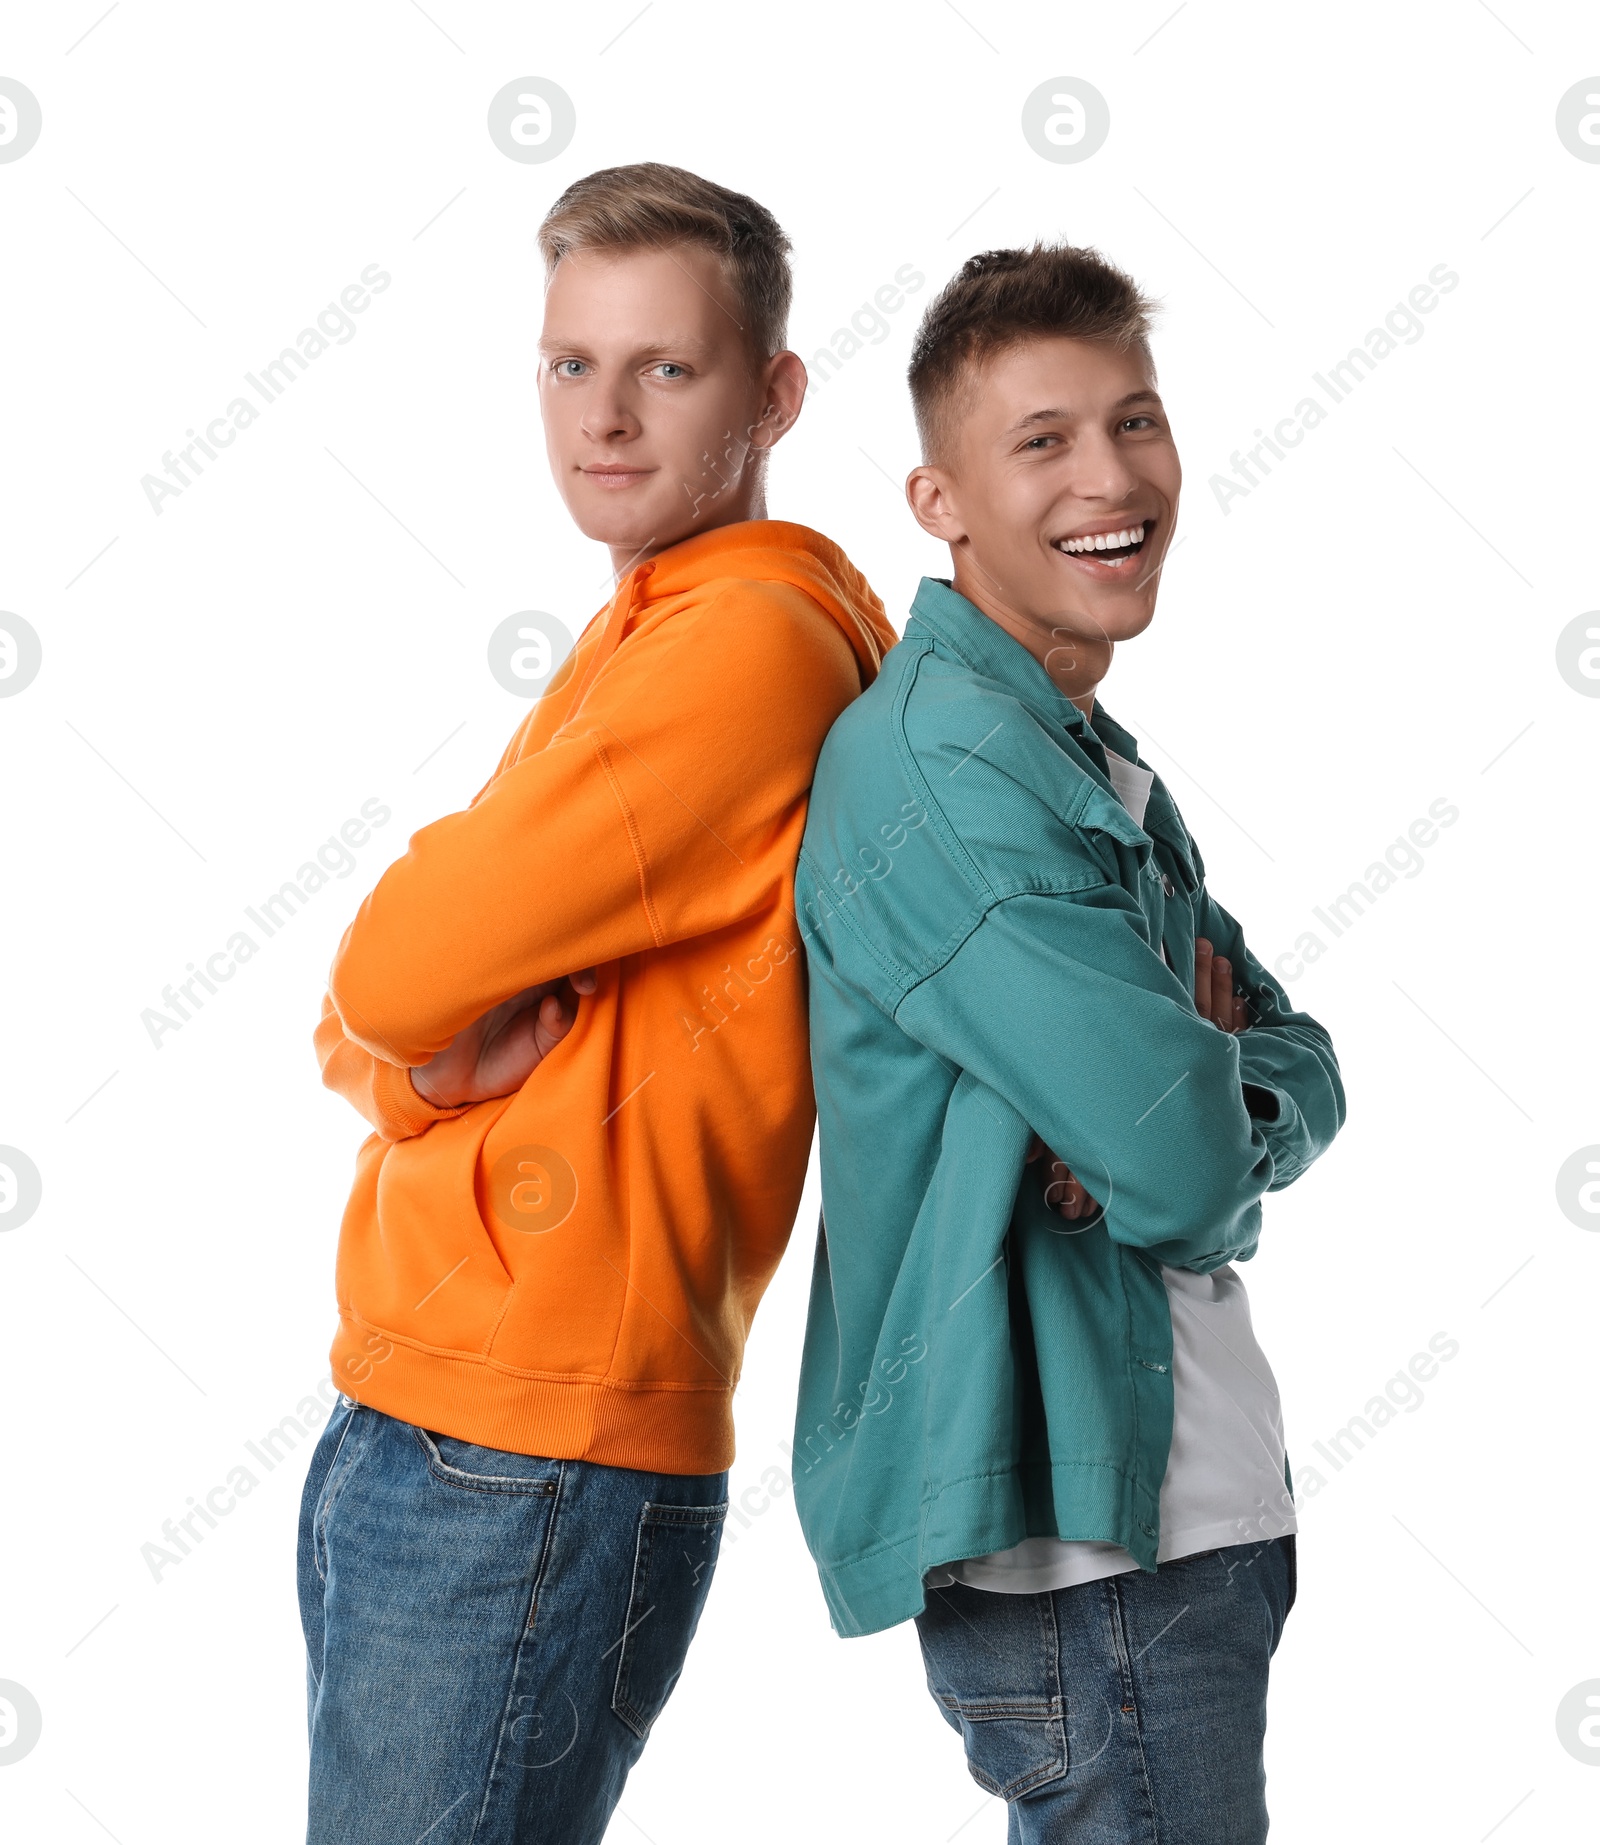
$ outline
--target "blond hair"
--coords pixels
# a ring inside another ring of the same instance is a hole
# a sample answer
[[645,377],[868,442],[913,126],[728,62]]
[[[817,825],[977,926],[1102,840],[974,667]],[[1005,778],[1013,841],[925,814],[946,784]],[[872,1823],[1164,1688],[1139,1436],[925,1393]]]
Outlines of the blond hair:
[[756,201],[678,167],[648,162],[599,170],[573,183],[555,202],[540,227],[538,239],[548,278],[566,255],[582,250],[660,249],[682,244],[702,246],[716,254],[740,306],[740,326],[759,360],[785,349],[791,296],[790,241],[771,213]]

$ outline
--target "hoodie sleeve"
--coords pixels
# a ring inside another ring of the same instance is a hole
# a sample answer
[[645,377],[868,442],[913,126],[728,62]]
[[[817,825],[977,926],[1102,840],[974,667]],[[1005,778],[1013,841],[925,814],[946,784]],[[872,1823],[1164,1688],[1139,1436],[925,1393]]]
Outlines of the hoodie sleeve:
[[347,1036],[330,997],[325,997],[321,1019],[313,1036],[324,1085],[344,1097],[385,1141],[394,1141],[419,1135],[436,1122],[465,1112],[466,1105],[455,1108],[437,1108],[419,1094],[412,1083],[408,1067],[383,1060]]
[[420,830],[366,899],[340,945],[329,980],[332,1004],[347,1038],[388,1064],[421,1064],[492,1007],[533,984],[725,927],[768,904],[793,873],[783,842],[794,840],[822,741],[835,717],[862,687],[851,644],[826,612],[799,588],[778,581],[726,583],[703,604],[665,617],[621,643],[573,714],[546,746],[505,767],[471,807]]

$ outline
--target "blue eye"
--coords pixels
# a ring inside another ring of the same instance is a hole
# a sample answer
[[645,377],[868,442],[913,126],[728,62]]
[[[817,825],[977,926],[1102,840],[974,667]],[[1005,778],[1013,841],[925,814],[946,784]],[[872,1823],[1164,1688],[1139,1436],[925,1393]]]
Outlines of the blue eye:
[[555,362],[553,369],[557,375],[570,377],[578,374],[574,371],[567,368],[582,368],[584,362],[574,359],[569,359]]
[[675,362],[662,362],[658,369],[663,375],[676,377],[685,375],[685,368]]

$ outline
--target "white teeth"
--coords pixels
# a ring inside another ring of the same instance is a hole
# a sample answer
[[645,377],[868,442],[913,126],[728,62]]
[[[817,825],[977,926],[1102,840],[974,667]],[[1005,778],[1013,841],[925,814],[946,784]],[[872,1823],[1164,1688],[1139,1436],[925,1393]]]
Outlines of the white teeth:
[[1126,547],[1143,541],[1147,524],[1142,522],[1137,525],[1117,532],[1097,534],[1061,541],[1058,547],[1067,554],[1072,554]]

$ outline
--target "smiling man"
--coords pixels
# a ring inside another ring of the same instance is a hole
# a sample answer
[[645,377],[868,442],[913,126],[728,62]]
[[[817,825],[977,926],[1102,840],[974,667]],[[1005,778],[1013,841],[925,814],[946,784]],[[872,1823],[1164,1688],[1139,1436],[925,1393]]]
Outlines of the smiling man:
[[551,470],[579,531],[609,548],[617,585],[469,808],[421,829],[362,906],[339,948],[316,1041],[325,1079],[370,1121],[339,1240],[334,1375],[344,1393],[314,1454],[302,1501],[298,1571],[311,1703],[310,1845],[386,1845],[413,1840],[594,1845],[681,1670],[715,1567],[733,1440],[731,1400],[752,1315],[783,1250],[800,1197],[814,1120],[792,876],[817,752],[832,720],[872,679],[894,635],[871,588],[829,539],[766,516],[765,463],[803,401],[805,367],[784,345],[791,280],[783,231],[755,201],[675,168],[647,164],[590,174],[558,199],[539,233],[548,276],[538,389]]
[[1201,856],[1167,790],[1096,697],[1117,648],[1149,627],[1178,512],[1182,471],[1148,350],[1149,306],[1129,279],[1090,250],[1041,246],[973,257],[927,310],[909,374],[925,460],[906,484],[913,514],[952,554],[951,580],[923,579],[903,641],[830,734],[818,767],[796,886],[808,955],[824,1205],[797,1418],[795,1501],[838,1629],[858,1635],[916,1617],[931,1691],[982,1786],[1010,1801],[1013,1845],[1255,1845],[1267,1835],[1262,1758],[1268,1664],[1294,1593],[1294,1521],[1277,1393],[1233,1262],[1255,1253],[1263,1195],[1299,1177],[1343,1123],[1344,1095],[1327,1033],[1290,1005],[1207,888]]

